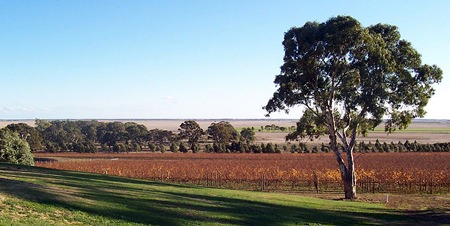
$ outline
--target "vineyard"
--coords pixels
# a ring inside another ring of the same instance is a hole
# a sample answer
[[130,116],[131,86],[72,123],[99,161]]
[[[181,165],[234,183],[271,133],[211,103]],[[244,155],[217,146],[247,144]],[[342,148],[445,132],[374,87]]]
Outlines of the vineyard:
[[[36,166],[58,169],[80,171],[168,182],[195,184],[202,186],[254,190],[294,192],[340,192],[342,188],[340,176],[333,154],[327,153],[305,154],[215,154],[199,153],[195,154],[169,153],[136,153],[108,154],[98,153],[94,154],[60,153],[55,154],[43,153],[37,155]],[[427,193],[450,193],[450,153],[368,153],[366,154],[356,154],[358,192]]]

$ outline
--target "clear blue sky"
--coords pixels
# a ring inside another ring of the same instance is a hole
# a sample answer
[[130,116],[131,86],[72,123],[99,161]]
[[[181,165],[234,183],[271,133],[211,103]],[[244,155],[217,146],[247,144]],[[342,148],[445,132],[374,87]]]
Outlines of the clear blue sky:
[[[450,82],[448,77],[450,49],[450,0],[418,1],[282,1],[241,0],[167,1],[80,0],[68,1],[0,0],[0,119],[41,118],[45,119],[132,118],[264,118],[265,111],[261,110],[276,89],[273,81],[282,63],[283,49],[281,44],[284,34],[290,27],[301,26],[308,21],[322,22],[336,15],[349,15],[359,20],[364,27],[381,22],[398,26],[403,38],[411,42],[421,54],[424,63],[436,64],[444,70],[444,80],[437,88],[436,94],[429,103],[427,118],[449,119]],[[298,109],[289,114],[274,114],[271,118],[300,118],[300,113]]]

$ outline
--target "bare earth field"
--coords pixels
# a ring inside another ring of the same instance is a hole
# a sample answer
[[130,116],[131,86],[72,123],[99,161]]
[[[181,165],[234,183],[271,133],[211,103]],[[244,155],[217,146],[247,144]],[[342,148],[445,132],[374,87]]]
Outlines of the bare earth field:
[[[368,137],[359,137],[358,140],[367,142],[370,141],[373,143],[378,139],[382,142],[390,143],[391,142],[397,143],[399,140],[403,142],[407,140],[412,141],[416,141],[424,144],[429,143],[446,142],[450,142],[450,120],[416,120],[404,131],[399,131],[389,134],[385,133],[382,126],[369,133]],[[201,127],[206,130],[211,123],[222,121],[228,121],[236,128],[253,127],[257,130],[262,126],[271,125],[273,124],[282,127],[290,127],[296,125],[296,119],[197,119],[194,121],[198,122]],[[99,120],[97,121],[106,122],[118,121],[125,122],[133,122],[144,125],[149,129],[161,129],[173,131],[177,131],[181,123],[185,122],[185,119],[146,119],[132,120],[118,119],[116,120]],[[256,142],[261,142],[284,143],[286,134],[282,132],[256,132]],[[34,120],[0,120],[0,128],[12,123],[25,123],[34,127]],[[323,137],[311,142],[316,143],[327,143],[329,138]]]

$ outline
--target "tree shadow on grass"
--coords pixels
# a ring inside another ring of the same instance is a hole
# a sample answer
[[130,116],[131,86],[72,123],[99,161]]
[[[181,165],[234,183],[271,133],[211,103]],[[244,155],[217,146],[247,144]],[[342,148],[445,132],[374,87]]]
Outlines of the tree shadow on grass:
[[[292,205],[276,204],[262,200],[255,201],[243,198],[235,198],[222,196],[219,189],[206,192],[201,188],[116,177],[83,173],[53,170],[29,167],[6,165],[0,164],[0,175],[8,178],[0,178],[0,192],[6,193],[21,198],[36,202],[43,203],[72,210],[77,210],[113,219],[117,219],[135,223],[165,225],[208,224],[263,225],[310,224],[308,223],[350,225],[379,224],[412,224],[413,222],[400,213],[394,211],[380,213],[378,209],[370,213],[356,213],[347,211],[325,210],[301,207],[303,205]],[[32,178],[41,181],[33,183]]]

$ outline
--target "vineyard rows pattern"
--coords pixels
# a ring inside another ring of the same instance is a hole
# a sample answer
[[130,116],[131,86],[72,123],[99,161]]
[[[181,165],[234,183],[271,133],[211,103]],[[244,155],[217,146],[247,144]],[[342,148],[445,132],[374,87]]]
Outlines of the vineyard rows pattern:
[[[305,154],[213,154],[199,153],[195,154],[169,153],[162,154],[156,153],[98,154],[57,153],[59,154],[38,154],[36,166],[58,169],[79,171],[159,181],[192,184],[204,186],[251,190],[302,192],[338,192],[342,190],[341,179],[333,154],[327,153]],[[431,193],[446,193],[450,191],[450,153],[369,153],[356,155],[356,173],[359,192]],[[47,161],[54,158],[58,161]]]

